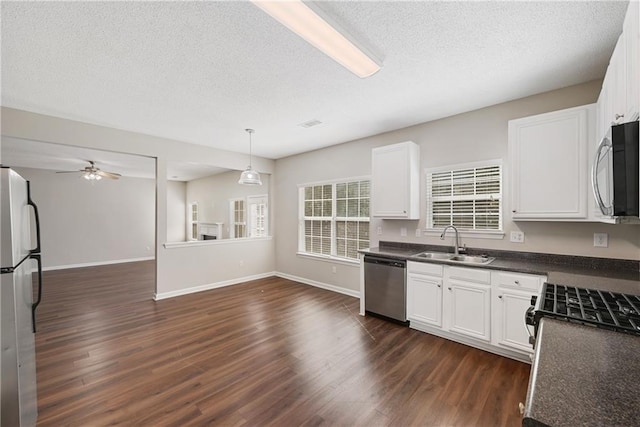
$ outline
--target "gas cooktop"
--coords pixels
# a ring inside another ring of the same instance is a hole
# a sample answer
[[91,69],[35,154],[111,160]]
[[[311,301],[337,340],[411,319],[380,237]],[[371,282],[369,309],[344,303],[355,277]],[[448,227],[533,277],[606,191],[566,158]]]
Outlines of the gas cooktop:
[[580,288],[549,283],[545,283],[534,313],[534,324],[537,326],[541,317],[545,316],[594,326],[617,331],[640,335],[640,295],[634,295]]

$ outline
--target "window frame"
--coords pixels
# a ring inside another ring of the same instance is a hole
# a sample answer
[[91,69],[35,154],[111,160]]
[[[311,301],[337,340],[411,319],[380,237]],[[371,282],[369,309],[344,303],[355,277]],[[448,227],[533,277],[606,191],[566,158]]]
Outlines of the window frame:
[[[229,237],[232,239],[240,238],[244,238],[248,236],[236,236],[236,226],[244,226],[245,234],[247,233],[247,204],[245,198],[233,198],[229,199],[230,209],[230,218]],[[243,216],[245,221],[236,221],[236,212],[235,203],[238,202],[242,202],[243,204],[242,208]]]
[[[269,213],[268,194],[263,194],[261,195],[253,195],[247,196],[247,199],[245,203],[245,208],[247,237],[252,238],[256,238],[267,237],[269,234]],[[257,227],[252,216],[251,209],[252,205],[263,205],[263,212],[262,216],[263,226],[263,234],[255,236],[252,234],[252,230]]]
[[[198,241],[199,235],[199,210],[198,201],[187,203],[187,214],[188,220],[186,225],[187,231],[188,241]],[[195,228],[195,237],[193,236],[194,226]],[[195,215],[195,221],[194,218],[194,213]]]
[[[501,159],[492,159],[482,161],[458,164],[448,165],[424,169],[424,174],[423,181],[425,185],[425,205],[425,225],[424,234],[432,236],[441,234],[444,227],[438,228],[433,227],[432,207],[433,199],[430,193],[429,179],[432,174],[436,173],[449,172],[469,169],[484,168],[498,166],[500,171],[500,190],[498,197],[500,204],[498,212],[498,218],[499,228],[495,230],[471,229],[459,229],[459,234],[465,236],[475,238],[498,239],[504,238],[504,178],[505,174],[503,160]],[[470,200],[483,200],[483,198],[473,198]]]
[[[370,190],[371,191],[371,175],[359,176],[298,184],[298,246],[297,255],[307,257],[338,262],[348,264],[359,264],[359,258],[352,258],[337,255],[337,221],[353,220],[360,222],[367,222],[369,225],[369,243],[371,240],[371,233],[370,229],[371,219],[371,205],[369,205],[369,217],[337,217],[337,193],[336,188],[337,184],[364,181],[368,181]],[[312,220],[325,221],[329,221],[331,229],[330,240],[331,238],[331,246],[329,255],[312,252],[307,252],[305,242],[305,221],[309,219],[305,217],[304,213],[305,195],[305,188],[316,186],[324,186],[331,185],[332,189],[332,208],[330,217],[312,217]],[[369,195],[369,201],[371,201],[371,193]]]

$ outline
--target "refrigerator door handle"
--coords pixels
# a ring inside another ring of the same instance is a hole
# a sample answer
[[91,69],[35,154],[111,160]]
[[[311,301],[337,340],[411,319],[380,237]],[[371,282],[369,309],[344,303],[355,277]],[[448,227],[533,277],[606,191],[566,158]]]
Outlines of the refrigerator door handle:
[[32,327],[33,333],[36,333],[36,307],[40,304],[42,296],[42,269],[41,254],[31,254],[29,258],[36,260],[37,264],[38,274],[38,290],[37,297],[36,301],[32,303],[31,312],[32,310]]
[[26,180],[27,186],[27,204],[33,207],[36,229],[36,247],[30,250],[31,254],[39,253],[41,251],[40,228],[40,224],[38,210],[37,205],[32,201],[31,197],[30,186],[30,182]]

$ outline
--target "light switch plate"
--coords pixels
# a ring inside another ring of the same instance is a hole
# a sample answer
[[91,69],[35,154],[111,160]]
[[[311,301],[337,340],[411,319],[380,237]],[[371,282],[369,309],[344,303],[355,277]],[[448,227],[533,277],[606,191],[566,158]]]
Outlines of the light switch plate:
[[383,234],[383,230],[381,226],[378,226],[377,229],[377,235],[381,235]]
[[401,227],[400,232],[401,237],[406,237],[407,235],[407,228],[405,227]]
[[594,244],[593,242],[594,247],[608,247],[608,234],[606,233],[595,233],[593,234],[594,242]]
[[510,241],[516,243],[524,243],[524,233],[520,231],[511,231],[510,236]]
[[415,231],[415,236],[417,237],[421,237],[421,231],[418,227]]

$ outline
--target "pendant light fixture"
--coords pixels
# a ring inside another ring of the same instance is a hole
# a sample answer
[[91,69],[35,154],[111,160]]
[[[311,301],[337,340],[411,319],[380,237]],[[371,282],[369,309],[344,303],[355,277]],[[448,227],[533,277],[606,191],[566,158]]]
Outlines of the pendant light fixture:
[[242,173],[238,183],[244,185],[262,185],[262,181],[258,172],[252,168],[252,139],[251,137],[254,132],[254,129],[245,129],[246,132],[249,133],[250,144],[249,161],[250,159],[249,166]]

